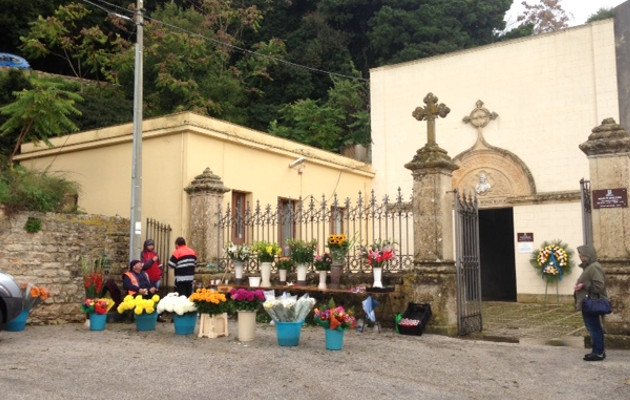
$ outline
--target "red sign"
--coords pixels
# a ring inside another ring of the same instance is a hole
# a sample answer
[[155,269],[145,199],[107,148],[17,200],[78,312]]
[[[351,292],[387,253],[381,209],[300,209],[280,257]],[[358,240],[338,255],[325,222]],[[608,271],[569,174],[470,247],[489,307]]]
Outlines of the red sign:
[[523,233],[519,232],[518,234],[517,232],[517,242],[533,242],[534,240],[534,234],[532,233]]
[[614,189],[592,190],[593,206],[594,209],[611,208],[624,208],[628,207],[627,202],[627,188],[618,188]]

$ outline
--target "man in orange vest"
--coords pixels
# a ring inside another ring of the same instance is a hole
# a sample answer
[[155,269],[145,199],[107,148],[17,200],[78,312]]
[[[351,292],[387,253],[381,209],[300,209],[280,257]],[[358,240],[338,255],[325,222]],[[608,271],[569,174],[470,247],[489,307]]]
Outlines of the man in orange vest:
[[144,265],[138,260],[132,260],[130,263],[130,270],[123,274],[123,287],[127,294],[135,296],[139,294],[146,298],[150,297],[159,290],[150,282],[148,274],[142,271]]
[[197,256],[194,250],[188,247],[183,237],[178,237],[175,242],[176,248],[169,260],[168,265],[174,269],[176,291],[181,295],[190,296],[192,293],[193,284],[195,269],[197,262]]

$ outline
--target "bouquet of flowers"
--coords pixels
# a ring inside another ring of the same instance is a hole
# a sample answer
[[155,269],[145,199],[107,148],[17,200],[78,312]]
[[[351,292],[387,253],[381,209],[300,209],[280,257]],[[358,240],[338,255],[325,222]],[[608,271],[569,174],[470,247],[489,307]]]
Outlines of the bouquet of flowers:
[[330,271],[333,260],[329,253],[325,253],[322,255],[317,255],[314,260],[313,263],[317,271]]
[[314,321],[319,325],[327,329],[336,330],[345,330],[356,327],[356,319],[352,310],[346,311],[342,306],[337,306],[332,298],[331,299],[328,304],[314,309]]
[[258,241],[252,246],[252,250],[255,255],[260,262],[273,262],[276,256],[280,256],[282,253],[282,249],[275,243],[271,243],[264,241]]
[[293,269],[295,263],[294,262],[291,258],[287,257],[280,257],[276,262],[276,267],[280,270],[285,270],[289,271]]
[[197,305],[184,295],[178,295],[178,293],[169,293],[161,300],[157,306],[157,312],[160,314],[166,312],[174,313],[181,316],[188,314],[197,314]]
[[50,297],[49,292],[45,288],[41,287],[37,287],[30,283],[26,284],[22,284],[20,287],[22,294],[22,310],[29,310],[29,312],[38,306]]
[[232,301],[236,310],[243,311],[257,311],[259,307],[265,300],[265,296],[263,290],[251,290],[240,288],[242,289],[232,289],[229,294]]
[[214,315],[221,314],[227,311],[227,298],[225,294],[217,291],[203,288],[205,289],[198,289],[190,296],[190,300],[197,306],[199,313],[202,313]]
[[373,268],[381,268],[391,260],[395,257],[394,248],[394,243],[386,240],[376,242],[369,246],[362,248],[362,253],[363,257],[367,259],[368,264]]
[[542,245],[540,250],[533,252],[529,261],[536,269],[540,270],[541,275],[545,280],[550,281],[561,280],[565,274],[570,273],[573,266],[573,262],[572,257],[573,253],[566,244],[559,240],[550,243],[545,241]]
[[273,299],[269,299],[263,303],[263,307],[273,320],[279,322],[297,322],[304,321],[306,317],[314,306],[315,304],[315,299],[310,298],[308,294],[305,294],[297,300],[297,296],[289,296],[286,292],[284,294]]
[[338,261],[342,261],[346,257],[351,246],[353,241],[349,241],[347,235],[343,234],[337,234],[328,236],[327,245],[330,251],[333,260]]
[[160,299],[159,295],[154,295],[149,299],[144,299],[142,295],[133,296],[128,294],[118,306],[117,309],[118,313],[122,314],[126,311],[133,311],[137,315],[147,314],[151,314],[155,312],[155,306],[159,303]]
[[291,257],[295,263],[300,264],[308,264],[313,262],[314,254],[317,244],[317,240],[306,241],[295,239],[290,239],[286,241],[291,253]]
[[103,264],[99,259],[92,263],[86,258],[81,258],[81,265],[86,297],[87,298],[96,298],[102,295],[104,283]]
[[234,261],[239,261],[244,262],[248,260],[252,255],[252,251],[249,246],[245,245],[237,245],[231,242],[230,242],[226,248],[226,253],[229,258]]
[[109,298],[101,298],[97,299],[86,299],[82,305],[82,311],[87,314],[92,314],[103,315],[108,313],[110,309],[114,306],[115,302]]

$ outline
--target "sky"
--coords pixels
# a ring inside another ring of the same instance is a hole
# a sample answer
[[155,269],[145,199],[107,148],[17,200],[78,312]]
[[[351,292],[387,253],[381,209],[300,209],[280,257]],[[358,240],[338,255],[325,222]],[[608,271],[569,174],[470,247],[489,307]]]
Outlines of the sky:
[[[587,19],[601,8],[612,8],[622,3],[627,0],[560,0],[560,4],[564,10],[568,12],[570,17],[569,24],[571,26],[584,24]],[[516,17],[522,12],[523,8],[521,4],[523,0],[514,0],[511,8],[506,15],[505,21],[506,19],[508,27],[507,30],[509,30],[516,26]],[[534,4],[538,2],[535,0],[526,0],[530,4]]]

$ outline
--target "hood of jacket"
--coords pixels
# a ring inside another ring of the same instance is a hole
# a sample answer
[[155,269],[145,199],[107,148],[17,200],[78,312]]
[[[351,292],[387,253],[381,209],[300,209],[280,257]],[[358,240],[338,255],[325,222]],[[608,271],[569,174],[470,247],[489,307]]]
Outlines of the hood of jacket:
[[597,261],[597,255],[595,249],[590,245],[582,245],[577,248],[579,255],[586,257],[587,259],[586,261],[580,264],[580,268],[584,268],[594,262]]

